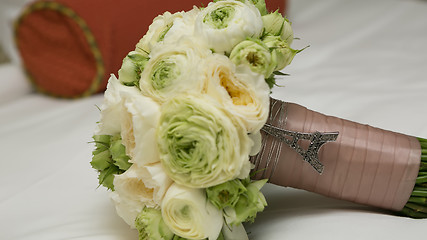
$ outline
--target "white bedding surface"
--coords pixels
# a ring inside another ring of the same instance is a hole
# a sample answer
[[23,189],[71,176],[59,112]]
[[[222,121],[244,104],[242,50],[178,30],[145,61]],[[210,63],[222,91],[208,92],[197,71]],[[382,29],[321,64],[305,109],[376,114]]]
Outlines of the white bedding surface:
[[[296,56],[292,65],[284,70],[292,75],[278,82],[285,87],[274,88],[273,97],[303,105],[313,110],[394,131],[427,138],[427,1],[415,0],[387,0],[365,1],[341,0],[290,0],[288,16],[292,20],[296,38],[294,47],[299,48],[310,45],[308,49]],[[11,240],[89,239],[98,240],[118,240],[137,239],[137,233],[129,228],[116,214],[105,190],[97,187],[97,175],[89,164],[93,147],[89,142],[99,116],[96,106],[102,103],[102,95],[76,100],[60,100],[40,95],[33,92],[18,65],[2,65],[0,69],[0,240]],[[349,240],[355,239],[376,240],[426,239],[427,220],[417,220],[395,216],[386,211],[328,198],[300,190],[267,185],[263,190],[269,205],[263,213],[259,214],[254,224],[246,225],[251,240],[309,239]]]

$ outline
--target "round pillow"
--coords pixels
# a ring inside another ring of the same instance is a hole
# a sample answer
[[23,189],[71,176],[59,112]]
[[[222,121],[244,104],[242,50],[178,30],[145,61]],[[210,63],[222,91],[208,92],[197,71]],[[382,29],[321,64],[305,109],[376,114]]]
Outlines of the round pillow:
[[[90,95],[104,91],[110,74],[116,74],[119,69],[126,54],[134,49],[136,44],[143,36],[156,16],[166,11],[173,12],[190,10],[193,6],[205,6],[211,1],[207,0],[164,0],[160,2],[148,0],[124,0],[120,1],[108,0],[41,0],[29,3],[15,23],[15,41],[22,60],[22,64],[30,80],[38,91],[53,96],[67,98],[76,98]],[[284,9],[285,0],[267,0],[267,6],[271,9]]]

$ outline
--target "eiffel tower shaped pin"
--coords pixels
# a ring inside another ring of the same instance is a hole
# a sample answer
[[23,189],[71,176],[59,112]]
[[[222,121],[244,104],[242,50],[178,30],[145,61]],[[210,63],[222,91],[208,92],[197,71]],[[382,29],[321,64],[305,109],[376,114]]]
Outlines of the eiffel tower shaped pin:
[[[338,136],[338,132],[322,133],[317,131],[313,133],[303,133],[291,131],[283,129],[273,126],[269,124],[265,124],[261,130],[270,135],[275,137],[286,144],[293,149],[300,155],[302,156],[303,160],[307,162],[321,175],[324,169],[324,165],[320,162],[318,157],[319,151],[322,145],[328,142],[336,140]],[[310,141],[309,147],[305,150],[297,143],[301,140],[306,140]]]

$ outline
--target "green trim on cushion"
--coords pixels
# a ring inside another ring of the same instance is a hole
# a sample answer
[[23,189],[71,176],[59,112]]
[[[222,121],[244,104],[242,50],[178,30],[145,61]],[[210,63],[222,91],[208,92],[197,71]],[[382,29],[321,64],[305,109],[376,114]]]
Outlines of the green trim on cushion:
[[407,203],[401,212],[403,215],[414,218],[427,218],[427,139],[418,138],[421,146],[421,160],[419,172],[414,189]]
[[75,21],[75,22],[81,29],[89,45],[91,51],[95,59],[96,70],[96,74],[90,86],[87,90],[80,94],[72,96],[64,96],[46,91],[37,85],[30,73],[26,70],[29,79],[35,87],[37,91],[42,93],[53,97],[66,98],[77,98],[89,96],[93,94],[97,93],[103,80],[104,75],[105,71],[104,63],[100,49],[99,49],[95,38],[89,27],[85,21],[75,12],[71,9],[64,5],[60,3],[52,1],[40,1],[30,5],[22,12],[20,17],[16,21],[14,26],[15,32],[15,42],[18,47],[18,38],[17,34],[19,25],[26,16],[33,12],[41,10],[49,10],[56,11],[66,16]]

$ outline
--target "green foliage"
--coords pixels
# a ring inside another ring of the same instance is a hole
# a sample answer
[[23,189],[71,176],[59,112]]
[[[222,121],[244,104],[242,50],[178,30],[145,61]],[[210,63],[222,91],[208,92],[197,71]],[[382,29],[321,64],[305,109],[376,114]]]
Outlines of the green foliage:
[[106,135],[94,135],[93,137],[95,145],[95,149],[92,153],[92,160],[90,163],[93,168],[98,171],[99,175],[98,178],[99,184],[113,191],[114,191],[114,187],[113,183],[114,179],[114,175],[124,173],[132,164],[128,162],[129,158],[126,154],[125,148],[121,142],[121,138],[119,134],[118,134],[114,136]]

